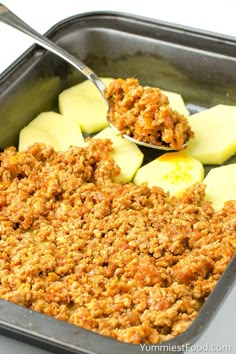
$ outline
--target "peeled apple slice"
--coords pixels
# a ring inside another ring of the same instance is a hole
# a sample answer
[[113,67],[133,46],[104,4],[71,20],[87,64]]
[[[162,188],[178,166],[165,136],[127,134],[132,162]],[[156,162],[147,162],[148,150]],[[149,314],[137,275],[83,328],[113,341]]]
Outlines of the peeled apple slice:
[[109,127],[108,127],[93,137],[96,139],[108,139],[112,140],[113,150],[110,155],[114,160],[119,167],[120,167],[121,171],[120,175],[116,176],[114,181],[117,183],[123,182],[126,183],[130,182],[133,178],[135,174],[138,169],[142,164],[143,160],[143,154],[137,146],[136,144],[130,141],[123,138],[119,135],[113,130]]
[[202,163],[196,159],[186,154],[185,152],[180,151],[178,152],[174,152],[166,153],[154,160],[140,168],[137,172],[133,181],[137,185],[139,185],[146,182],[149,187],[156,186],[161,187],[165,192],[169,192],[171,196],[172,195],[181,195],[185,189],[193,185],[194,183],[203,181],[204,175],[204,169]]
[[175,110],[181,114],[188,117],[189,116],[189,112],[186,107],[182,97],[180,94],[174,92],[164,91],[165,90],[161,91],[167,96],[169,100],[169,104],[172,109]]
[[54,148],[57,147],[57,142],[53,140],[53,138],[46,132],[41,130],[36,127],[28,125],[20,131],[19,140],[18,150],[21,151],[25,151],[30,146],[37,142],[40,143],[44,143],[48,145],[54,146]]
[[21,151],[26,150],[30,146],[37,142],[40,143],[44,143],[53,146],[56,151],[64,151],[68,149],[71,145],[78,146],[84,146],[85,144],[81,131],[78,125],[74,121],[69,121],[61,115],[55,112],[49,111],[51,112],[44,112],[40,114],[25,127],[21,131],[19,137],[19,145],[18,150]]
[[221,164],[236,153],[236,106],[218,105],[214,107],[188,117],[188,120],[191,127],[195,134],[194,139],[191,139],[187,148],[185,151],[190,155],[200,160],[204,164]]
[[[90,80],[85,80],[85,81],[70,88],[63,91],[59,96],[59,110],[61,114],[70,119],[73,120],[79,124],[83,133],[91,134],[96,133],[108,126],[106,118],[107,109],[104,100],[98,90]],[[175,110],[182,114],[186,115],[190,114],[187,110],[181,95],[173,92],[163,91],[168,96],[171,107]],[[107,87],[114,79],[112,78],[104,78],[101,79]]]
[[[108,123],[106,117],[107,112],[107,108],[104,100],[100,93],[93,83],[89,79],[83,82],[63,91],[59,96],[59,110],[62,115],[71,120],[77,123],[80,127],[83,133],[91,134],[98,132],[108,126]],[[100,78],[106,86],[114,79],[111,78]]]
[[208,174],[205,178],[203,182],[206,186],[205,195],[205,199],[212,202],[213,206],[215,210],[219,210],[223,207],[225,202],[229,200],[236,200],[236,163],[228,165],[217,167],[210,170]]

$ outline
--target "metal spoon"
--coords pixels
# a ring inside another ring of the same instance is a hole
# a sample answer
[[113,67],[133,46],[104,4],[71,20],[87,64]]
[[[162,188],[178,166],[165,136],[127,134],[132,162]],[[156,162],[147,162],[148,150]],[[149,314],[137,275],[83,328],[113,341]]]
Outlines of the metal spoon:
[[[106,87],[96,74],[91,69],[78,59],[73,56],[50,40],[46,37],[42,35],[26,23],[11,11],[4,5],[0,3],[0,21],[26,34],[35,40],[36,43],[53,53],[60,57],[66,61],[77,69],[93,83],[97,88],[101,94],[107,106],[107,110],[109,110],[109,104],[105,96],[104,92]],[[123,137],[139,145],[145,146],[151,148],[161,150],[173,150],[172,148],[167,146],[161,145],[155,145],[139,141],[127,135],[123,135]],[[111,128],[118,132],[119,132],[117,128],[113,125],[107,116],[107,120]],[[184,148],[187,144],[183,145]]]

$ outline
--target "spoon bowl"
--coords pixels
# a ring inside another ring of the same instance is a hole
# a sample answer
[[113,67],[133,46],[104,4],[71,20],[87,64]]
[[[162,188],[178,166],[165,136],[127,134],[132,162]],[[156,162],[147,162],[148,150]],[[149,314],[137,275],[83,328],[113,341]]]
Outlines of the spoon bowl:
[[[131,137],[131,136],[124,134],[122,134],[122,137],[128,140],[137,144],[138,145],[154,149],[158,150],[169,151],[173,151],[173,148],[165,145],[156,145],[149,143],[145,143],[147,142],[140,141]],[[111,128],[118,133],[119,133],[119,131],[111,121],[109,117],[107,117],[107,120]],[[183,148],[187,147],[188,143],[188,142],[184,144],[183,143],[182,148]]]
[[[0,21],[26,34],[35,40],[35,42],[47,50],[53,53],[61,58],[70,64],[78,70],[88,79],[96,86],[104,100],[107,108],[107,113],[109,110],[109,103],[105,95],[105,91],[106,87],[102,81],[92,69],[91,69],[81,61],[73,56],[62,48],[50,40],[46,37],[42,35],[26,23],[16,15],[4,5],[0,3]],[[129,136],[125,134],[122,134],[123,138],[127,139],[139,145],[154,149],[169,151],[174,149],[170,147],[165,145],[156,145],[149,143],[140,141]],[[110,119],[107,114],[107,119],[109,126],[117,132],[120,132],[112,123]],[[187,146],[187,142],[181,147],[183,148]]]

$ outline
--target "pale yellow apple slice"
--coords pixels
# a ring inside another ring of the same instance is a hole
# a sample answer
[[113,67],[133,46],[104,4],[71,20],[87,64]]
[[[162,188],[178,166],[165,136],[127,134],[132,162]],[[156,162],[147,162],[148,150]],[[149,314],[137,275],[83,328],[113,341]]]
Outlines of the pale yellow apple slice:
[[206,186],[206,192],[205,199],[211,201],[215,210],[219,210],[223,207],[225,202],[229,200],[236,200],[236,163],[228,165],[217,167],[210,170],[208,174],[203,181]]
[[188,117],[188,120],[191,127],[195,134],[195,138],[190,140],[189,144],[186,150],[188,154],[200,160],[204,164],[221,164],[236,153],[236,106],[218,105],[214,107]]
[[167,96],[169,100],[169,104],[172,109],[177,111],[179,113],[187,117],[189,116],[189,112],[187,108],[181,95],[177,93],[163,90],[162,92]]
[[58,149],[58,145],[57,141],[55,141],[51,135],[44,131],[38,128],[31,125],[28,125],[25,127],[20,131],[19,140],[18,150],[20,151],[24,151],[35,143],[44,143],[48,145],[53,146],[56,150]]
[[[95,86],[89,79],[83,82],[63,91],[59,96],[59,112],[67,118],[76,122],[80,127],[83,133],[87,133],[90,134],[98,132],[108,126],[108,123],[106,118],[107,112],[107,108],[104,100],[99,91]],[[114,79],[111,78],[100,78],[106,86]]]
[[44,112],[40,114],[34,119],[25,127],[21,131],[19,137],[19,151],[25,150],[31,145],[37,142],[47,144],[53,146],[56,151],[63,151],[67,150],[71,146],[84,146],[85,144],[80,128],[75,122],[69,121],[64,117],[60,114],[55,112],[49,111],[51,112]]
[[169,192],[171,196],[172,195],[181,195],[185,189],[193,185],[194,183],[203,181],[204,175],[204,169],[202,163],[196,159],[188,155],[184,152],[180,151],[181,152],[172,152],[164,154],[158,158],[143,166],[138,170],[134,178],[134,182],[136,185],[140,185],[143,183],[147,183],[149,187],[157,186],[162,188],[165,192]]
[[[107,110],[104,100],[98,90],[90,80],[85,80],[85,81],[63,91],[59,96],[59,111],[66,117],[75,121],[80,125],[82,132],[90,134],[98,132],[108,126],[108,123],[106,118]],[[180,94],[167,91],[162,91],[169,97],[170,106],[181,114],[188,115],[189,113]],[[104,78],[101,79],[107,87],[114,79],[112,78]]]
[[119,183],[122,182],[128,183],[132,180],[135,174],[138,169],[142,164],[143,160],[143,154],[135,143],[132,142],[123,138],[114,131],[109,127],[107,127],[99,133],[94,136],[95,139],[110,139],[112,142],[113,150],[110,155],[121,169],[121,173],[115,178],[115,182]]
[[170,107],[174,110],[183,115],[188,117],[189,116],[189,112],[186,106],[182,97],[179,93],[163,90],[161,88],[162,93],[166,95],[168,98]]

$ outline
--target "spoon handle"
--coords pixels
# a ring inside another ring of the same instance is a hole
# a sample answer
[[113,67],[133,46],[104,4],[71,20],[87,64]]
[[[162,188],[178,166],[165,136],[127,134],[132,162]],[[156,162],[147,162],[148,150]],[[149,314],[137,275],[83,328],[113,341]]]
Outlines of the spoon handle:
[[78,59],[73,56],[50,40],[46,37],[42,35],[22,20],[4,5],[0,3],[0,21],[26,34],[35,40],[35,42],[47,50],[55,54],[63,59],[80,71],[81,73],[94,83],[104,98],[105,85],[103,83],[98,77],[91,69]]

